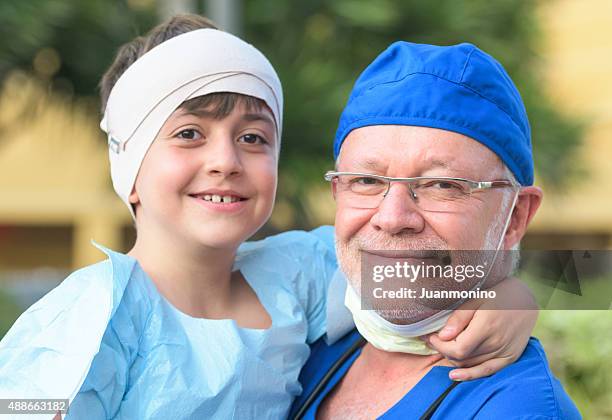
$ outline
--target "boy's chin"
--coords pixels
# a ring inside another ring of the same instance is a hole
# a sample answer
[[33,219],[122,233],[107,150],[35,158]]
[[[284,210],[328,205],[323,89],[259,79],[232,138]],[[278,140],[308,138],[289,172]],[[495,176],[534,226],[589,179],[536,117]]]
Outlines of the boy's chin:
[[215,249],[236,249],[257,231],[257,229],[239,229],[230,227],[225,229],[210,229],[204,232],[198,232],[195,239],[199,243],[203,246]]

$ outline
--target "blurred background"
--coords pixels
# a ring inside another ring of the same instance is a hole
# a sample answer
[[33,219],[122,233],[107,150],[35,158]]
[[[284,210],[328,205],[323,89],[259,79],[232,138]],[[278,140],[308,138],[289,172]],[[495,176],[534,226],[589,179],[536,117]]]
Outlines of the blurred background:
[[[97,84],[119,46],[177,12],[205,13],[224,29],[242,37],[264,52],[278,71],[284,86],[285,108],[279,191],[274,215],[259,236],[295,228],[306,229],[333,222],[334,204],[321,174],[333,166],[331,146],[339,113],[359,72],[390,43],[396,40],[442,44],[472,42],[501,60],[523,94],[532,125],[537,184],[545,189],[545,200],[522,245],[529,249],[612,249],[612,82],[612,3],[608,0],[307,0],[0,0],[0,338],[21,312],[73,270],[103,258],[90,244],[91,239],[116,250],[127,251],[135,238],[129,213],[113,192],[108,169],[106,141],[98,127],[100,117]],[[542,311],[535,334],[542,339],[553,367],[586,418],[612,418],[612,311]]]

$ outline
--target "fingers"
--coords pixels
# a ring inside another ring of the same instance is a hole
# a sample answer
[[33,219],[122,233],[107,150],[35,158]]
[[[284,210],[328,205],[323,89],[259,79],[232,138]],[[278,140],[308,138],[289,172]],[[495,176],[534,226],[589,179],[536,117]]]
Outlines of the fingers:
[[508,364],[513,362],[518,358],[513,355],[506,352],[497,350],[488,352],[482,351],[479,350],[474,354],[467,358],[462,360],[448,360],[452,365],[458,368],[470,368],[481,364],[489,360],[494,359],[502,359],[507,360]]
[[463,381],[480,378],[492,375],[508,365],[512,363],[512,361],[506,358],[496,358],[494,359],[490,359],[478,365],[468,368],[455,369],[449,372],[449,379],[457,381]]
[[428,345],[439,352],[451,361],[461,361],[486,352],[485,350],[477,351],[484,343],[488,341],[491,335],[489,328],[485,325],[480,325],[480,321],[476,318],[453,340],[449,341],[443,340],[435,334],[429,336]]
[[475,309],[463,309],[459,308],[453,312],[447,321],[444,327],[440,330],[438,334],[438,338],[446,341],[455,339],[463,330],[465,330],[472,320],[476,311]]
[[465,342],[460,343],[455,340],[449,341],[440,340],[435,334],[429,338],[428,345],[431,348],[437,351],[452,362],[462,361],[472,356],[475,348],[481,343]]
[[431,333],[426,335],[418,337],[419,338],[425,342],[429,345],[430,343],[430,338],[435,335],[437,335],[437,333]]

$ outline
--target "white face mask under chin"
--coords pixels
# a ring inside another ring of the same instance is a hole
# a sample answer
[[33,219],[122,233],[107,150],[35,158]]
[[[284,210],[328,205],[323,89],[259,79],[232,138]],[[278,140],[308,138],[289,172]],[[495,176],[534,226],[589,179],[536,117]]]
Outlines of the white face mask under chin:
[[[356,326],[361,335],[371,344],[378,349],[389,352],[398,352],[422,355],[429,355],[439,353],[430,348],[418,337],[438,331],[445,325],[453,310],[449,309],[441,311],[427,318],[413,324],[401,325],[391,323],[373,310],[362,310],[359,296],[349,282],[346,289],[345,304],[352,314]],[[517,192],[512,202],[509,213],[503,227],[501,237],[498,243],[493,259],[486,276],[474,286],[472,290],[482,286],[488,276],[503,242],[504,235],[508,227],[514,206],[518,196]],[[458,306],[463,302],[458,302],[454,307]]]
[[443,327],[452,311],[448,310],[439,312],[432,316],[416,323],[407,325],[399,325],[389,322],[373,310],[361,310],[360,298],[349,283],[346,291],[345,304],[352,314],[356,326],[361,335],[371,344],[378,349],[389,352],[399,352],[422,355],[437,354],[435,350],[429,348],[419,337],[437,331]]

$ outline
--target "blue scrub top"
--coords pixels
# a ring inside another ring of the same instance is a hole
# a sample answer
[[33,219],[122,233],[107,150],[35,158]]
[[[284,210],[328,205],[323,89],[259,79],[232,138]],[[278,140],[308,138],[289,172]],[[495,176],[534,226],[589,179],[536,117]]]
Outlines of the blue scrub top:
[[[581,419],[580,414],[560,383],[551,372],[543,348],[537,339],[531,338],[522,356],[514,363],[489,377],[460,383],[449,393],[435,412],[431,419],[489,419],[493,418],[516,419]],[[451,367],[435,366],[399,401],[379,418],[384,420],[401,419],[418,419],[427,411],[430,406],[453,382],[447,377]],[[328,370],[361,336],[355,330],[331,346],[327,346],[324,340],[318,340],[312,347],[312,355],[303,369],[300,378],[304,391],[301,397],[294,402],[290,418],[294,418],[297,410]],[[315,419],[318,408],[325,397],[345,375],[361,352],[357,350],[338,370],[304,415],[303,419]]]

